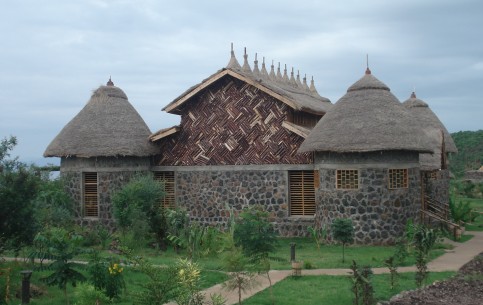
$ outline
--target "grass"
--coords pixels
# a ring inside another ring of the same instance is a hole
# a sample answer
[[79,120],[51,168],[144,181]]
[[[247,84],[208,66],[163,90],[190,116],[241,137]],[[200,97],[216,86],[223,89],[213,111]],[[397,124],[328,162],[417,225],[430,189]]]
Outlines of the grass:
[[[34,271],[31,278],[31,283],[39,287],[47,293],[41,297],[31,299],[30,305],[65,305],[66,303],[63,292],[57,286],[49,287],[39,280],[41,278],[49,274],[49,271]],[[130,292],[139,290],[139,283],[142,283],[146,279],[145,275],[126,267],[124,273],[124,277],[126,285],[126,291],[121,301],[114,304],[123,305],[132,304],[130,297]],[[21,281],[20,270],[33,269],[34,266],[21,262],[8,262],[0,264],[0,269],[11,268],[10,277],[11,288],[10,289],[12,295],[14,295],[16,291],[21,289]],[[224,282],[227,278],[226,274],[220,272],[203,270],[201,274],[202,279],[201,284],[202,290],[219,283]],[[67,290],[72,305],[75,289],[76,289],[69,284]],[[5,287],[5,277],[0,276],[0,287]],[[13,299],[13,301],[20,301],[17,299]],[[0,293],[1,297],[5,293]]]
[[465,225],[466,230],[471,231],[483,231],[483,199],[467,198],[458,198],[458,199],[463,201],[463,202],[467,201],[470,202],[470,207],[475,210],[474,211],[479,213],[479,215],[475,220],[473,223]]
[[[273,290],[277,305],[289,305],[293,304],[304,305],[317,305],[321,304],[342,305],[352,304],[351,279],[347,276],[326,276],[304,276],[297,278],[290,277],[274,285]],[[372,279],[375,292],[375,298],[379,301],[387,300],[394,295],[402,291],[416,288],[414,277],[414,273],[400,273],[398,286],[392,291],[389,285],[389,274],[374,275]],[[243,302],[244,305],[272,305],[268,289],[251,297]],[[437,280],[442,280],[450,277],[456,273],[452,272],[440,272],[438,273],[430,273],[427,283],[431,283]]]

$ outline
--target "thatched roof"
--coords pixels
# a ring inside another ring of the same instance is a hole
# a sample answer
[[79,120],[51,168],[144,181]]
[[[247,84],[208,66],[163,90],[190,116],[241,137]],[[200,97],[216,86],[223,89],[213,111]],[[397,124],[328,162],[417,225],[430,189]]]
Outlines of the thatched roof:
[[[402,103],[406,107],[422,126],[433,128],[436,130],[436,145],[434,148],[435,153],[431,154],[424,153],[419,155],[419,161],[421,166],[421,170],[434,170],[441,169],[441,153],[443,152],[457,153],[457,148],[451,136],[445,127],[431,109],[429,108],[427,103],[417,98],[414,92],[409,96],[411,97]],[[444,142],[444,150],[442,146]]]
[[433,131],[420,128],[415,124],[413,119],[386,85],[373,76],[368,68],[363,77],[351,86],[346,93],[321,119],[300,147],[299,152],[321,151],[334,152],[362,152],[396,150],[401,150],[423,152],[432,152],[434,146],[429,134]]
[[44,153],[44,157],[81,157],[85,158],[107,156],[135,156],[139,157],[155,155],[157,151],[154,145],[149,142],[148,138],[151,133],[147,125],[130,103],[126,95],[120,88],[114,86],[110,81],[107,86],[102,86],[95,90],[87,104],[61,131],[50,144]]
[[292,108],[298,111],[302,111],[322,115],[332,106],[329,99],[320,96],[314,86],[313,79],[310,87],[308,86],[305,77],[303,84],[300,80],[300,75],[298,75],[296,80],[292,69],[290,79],[285,68],[284,75],[279,74],[279,76],[269,75],[263,61],[261,70],[258,67],[258,61],[256,55],[253,71],[248,63],[246,51],[244,57],[245,60],[243,66],[239,64],[232,49],[230,61],[227,66],[204,80],[200,83],[193,86],[176,98],[173,101],[163,108],[164,111],[176,114],[180,114],[180,107],[191,98],[215,82],[224,77],[230,76],[252,85],[264,92],[278,99]]

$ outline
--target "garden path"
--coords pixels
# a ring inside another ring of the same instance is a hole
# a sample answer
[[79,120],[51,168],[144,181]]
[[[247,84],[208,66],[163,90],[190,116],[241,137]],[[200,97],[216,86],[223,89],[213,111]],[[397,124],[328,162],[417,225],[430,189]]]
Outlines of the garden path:
[[[428,270],[433,272],[448,271],[456,271],[480,253],[483,252],[483,232],[472,231],[467,233],[475,236],[465,243],[460,243],[449,241],[446,242],[454,245],[454,249],[448,251],[443,255],[428,263]],[[238,304],[238,295],[237,291],[227,291],[223,289],[222,284],[218,284],[203,291],[208,298],[212,294],[221,294],[226,300],[226,305]],[[309,270],[302,270],[302,275],[347,275],[351,273],[350,269],[313,269]],[[269,287],[269,282],[266,276],[257,276],[258,286],[241,294],[243,300]],[[272,285],[284,279],[292,274],[292,270],[271,270],[270,275]],[[415,266],[403,267],[398,268],[398,272],[413,272],[417,270]],[[372,269],[375,274],[389,273],[388,268],[374,268]],[[169,303],[166,305],[173,305],[176,303]]]

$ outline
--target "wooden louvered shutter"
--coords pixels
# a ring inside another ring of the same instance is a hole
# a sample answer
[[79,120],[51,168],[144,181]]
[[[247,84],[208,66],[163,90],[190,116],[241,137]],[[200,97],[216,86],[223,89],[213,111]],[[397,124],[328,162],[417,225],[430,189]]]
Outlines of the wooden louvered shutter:
[[84,217],[99,217],[98,204],[98,181],[96,172],[86,172],[83,177],[84,193]]
[[165,195],[161,202],[163,207],[168,208],[172,208],[173,210],[176,206],[175,201],[175,180],[174,178],[175,176],[173,171],[166,171],[162,172],[154,172],[154,177],[156,180],[163,181],[165,186]]
[[291,216],[313,216],[315,213],[315,192],[314,175],[314,171],[289,171],[289,185],[290,207],[290,212]]

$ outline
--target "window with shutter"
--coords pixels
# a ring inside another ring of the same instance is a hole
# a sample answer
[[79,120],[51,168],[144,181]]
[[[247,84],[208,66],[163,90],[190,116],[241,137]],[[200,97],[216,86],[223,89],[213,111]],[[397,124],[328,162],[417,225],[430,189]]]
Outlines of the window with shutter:
[[176,207],[175,200],[175,180],[174,178],[175,176],[173,171],[161,171],[159,172],[154,172],[154,179],[161,181],[163,181],[165,186],[165,195],[161,202],[164,208],[172,208],[174,209]]
[[96,172],[85,172],[83,175],[83,184],[84,216],[87,217],[99,217],[98,196],[98,178]]
[[319,176],[314,174],[314,171],[288,171],[289,179],[289,188],[290,210],[290,216],[313,216],[315,213],[315,189],[314,176]]

